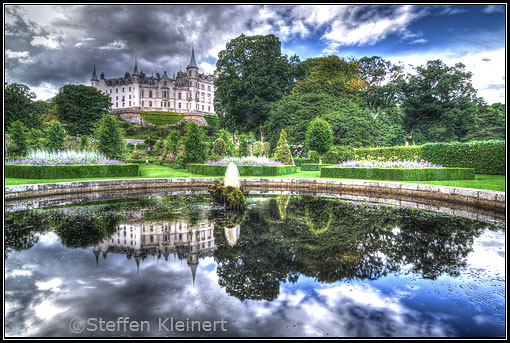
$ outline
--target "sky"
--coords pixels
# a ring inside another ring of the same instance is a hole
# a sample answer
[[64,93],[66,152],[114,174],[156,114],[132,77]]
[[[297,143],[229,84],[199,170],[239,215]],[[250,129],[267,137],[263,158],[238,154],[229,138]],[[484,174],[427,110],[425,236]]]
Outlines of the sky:
[[415,67],[425,65],[428,60],[439,59],[451,66],[461,61],[472,74],[472,84],[487,103],[505,102],[506,6],[497,4],[461,5],[375,5],[371,4],[333,5],[111,5],[12,5],[4,5],[4,40],[5,82],[16,82],[28,85],[38,98],[44,100],[54,96],[64,84],[89,84],[95,64],[98,76],[103,71],[106,78],[122,77],[126,72],[133,73],[135,57],[138,62],[138,68],[148,75],[165,72],[170,76],[188,66],[193,45],[200,72],[213,73],[218,55],[228,41],[241,35],[275,34],[282,41],[282,52],[290,56],[296,54],[302,61],[308,58],[335,55],[345,58],[371,56],[379,56],[394,63],[401,63]]

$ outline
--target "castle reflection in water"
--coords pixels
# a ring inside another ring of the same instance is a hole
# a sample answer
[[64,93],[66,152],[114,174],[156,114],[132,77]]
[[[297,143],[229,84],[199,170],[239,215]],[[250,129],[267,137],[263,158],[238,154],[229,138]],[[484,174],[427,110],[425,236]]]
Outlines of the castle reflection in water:
[[[126,220],[120,224],[116,233],[93,247],[93,252],[96,259],[96,265],[99,265],[99,257],[101,253],[105,261],[109,252],[125,254],[128,260],[134,260],[139,274],[140,263],[150,255],[159,259],[164,258],[166,262],[171,254],[181,260],[186,260],[191,270],[194,285],[196,272],[200,260],[206,257],[212,257],[216,248],[214,236],[214,220],[202,220],[191,226],[187,219],[182,218],[168,221],[141,223],[139,219]],[[240,227],[232,229],[224,229],[227,242],[230,246],[234,246],[239,238]]]

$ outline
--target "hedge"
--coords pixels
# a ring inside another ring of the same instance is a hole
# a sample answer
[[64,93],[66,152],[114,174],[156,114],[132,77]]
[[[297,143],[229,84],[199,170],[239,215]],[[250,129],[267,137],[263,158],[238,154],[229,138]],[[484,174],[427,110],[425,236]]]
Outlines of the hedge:
[[205,114],[204,117],[208,125],[212,127],[216,130],[219,129],[219,119],[217,115],[213,115],[209,114],[210,115]]
[[139,166],[135,164],[128,164],[116,165],[112,164],[108,165],[27,165],[11,165],[7,164],[4,168],[5,173],[5,177],[14,178],[37,179],[55,179],[108,177],[114,177],[139,176]]
[[[413,146],[398,146],[382,148],[362,148],[352,151],[361,158],[370,155],[376,158],[383,157],[387,160],[391,157],[397,156],[400,160],[413,160],[416,155],[419,160],[423,159],[429,162],[449,167],[470,168],[474,168],[476,174],[486,174],[505,175],[505,163],[506,157],[505,144],[505,140],[492,140],[490,141],[478,141],[463,143],[458,142],[450,143],[428,143],[423,145]],[[338,162],[343,162],[353,157],[349,154],[344,154],[344,158],[340,158]]]
[[301,171],[320,171],[322,166],[323,167],[325,166],[329,166],[332,164],[328,164],[322,163],[324,164],[310,163],[304,163],[302,164],[301,165]]
[[172,125],[178,122],[184,117],[184,113],[180,113],[165,111],[140,111],[140,116],[147,122],[156,125]]
[[425,181],[448,180],[473,180],[475,177],[475,170],[472,168],[373,168],[351,167],[340,167],[330,166],[321,168],[320,178],[334,178],[357,179],[385,180],[404,181]]
[[[252,166],[241,165],[237,166],[241,176],[276,176],[289,174],[294,173],[298,170],[296,166],[266,166],[262,165]],[[225,176],[227,165],[218,165],[196,164],[188,164],[188,172],[201,175],[212,176]]]
[[307,158],[294,157],[293,160],[294,160],[294,164],[298,167],[302,167],[300,166],[304,163],[311,163],[311,160]]

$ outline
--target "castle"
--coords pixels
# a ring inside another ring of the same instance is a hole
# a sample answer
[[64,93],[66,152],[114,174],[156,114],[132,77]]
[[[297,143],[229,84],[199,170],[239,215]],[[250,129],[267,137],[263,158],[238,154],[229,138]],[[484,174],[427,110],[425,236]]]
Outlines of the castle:
[[95,64],[91,80],[91,85],[103,93],[110,96],[112,104],[109,113],[137,113],[141,111],[167,111],[191,114],[215,114],[213,102],[215,93],[214,82],[217,72],[212,75],[199,73],[193,46],[190,61],[185,72],[180,71],[170,79],[165,70],[162,76],[158,73],[154,76],[146,76],[141,69],[139,73],[136,58],[133,74],[126,72],[124,77],[108,79],[105,78],[104,72],[101,72],[99,81],[97,78]]

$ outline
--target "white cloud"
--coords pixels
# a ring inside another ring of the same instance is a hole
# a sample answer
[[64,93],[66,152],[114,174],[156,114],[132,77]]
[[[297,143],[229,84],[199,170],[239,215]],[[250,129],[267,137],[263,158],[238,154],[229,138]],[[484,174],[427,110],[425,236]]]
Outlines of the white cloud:
[[418,38],[420,39],[417,39],[409,43],[410,44],[423,44],[428,42],[429,41],[423,38]]
[[127,46],[126,41],[120,40],[116,40],[112,42],[105,46],[98,47],[97,49],[104,50],[123,50],[127,49]]
[[30,44],[33,46],[41,46],[46,47],[50,49],[57,49],[60,47],[56,37],[52,36],[45,37],[43,36],[34,36],[31,41]]
[[452,66],[461,61],[466,67],[466,70],[472,72],[472,85],[477,91],[478,96],[483,97],[488,104],[499,102],[505,103],[504,93],[504,89],[498,89],[498,85],[505,83],[501,81],[505,74],[505,48],[488,51],[480,51],[469,53],[461,57],[457,57],[457,51],[445,50],[437,51],[431,50],[427,52],[414,53],[406,55],[390,56],[385,56],[385,59],[389,60],[394,63],[401,62],[405,64],[410,64],[415,67],[425,65],[427,61],[439,59],[447,65]]
[[34,58],[31,57],[29,52],[27,51],[19,51],[21,52],[15,51],[11,51],[10,49],[6,49],[8,50],[5,50],[5,57],[8,59],[18,59],[19,62],[23,64],[31,64],[35,62]]
[[36,100],[47,100],[53,97],[57,94],[58,94],[58,88],[46,83],[43,83],[41,86],[37,87],[32,86],[30,87],[31,91],[35,93],[36,95]]
[[504,13],[505,10],[504,5],[488,5],[484,8],[483,12],[488,14],[497,13]]
[[208,63],[204,61],[199,64],[199,70],[207,74],[213,74],[216,68],[216,66]]

